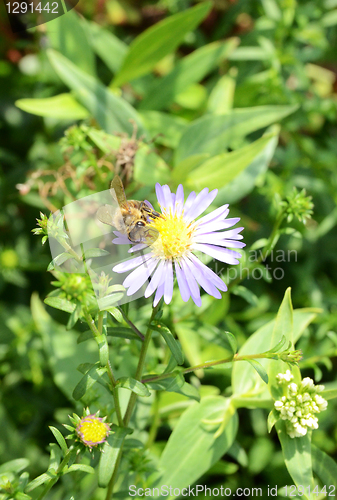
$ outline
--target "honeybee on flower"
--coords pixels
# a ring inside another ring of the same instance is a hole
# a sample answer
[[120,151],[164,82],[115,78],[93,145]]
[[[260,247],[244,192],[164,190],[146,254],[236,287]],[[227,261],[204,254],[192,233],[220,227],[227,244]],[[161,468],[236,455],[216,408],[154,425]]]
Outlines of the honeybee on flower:
[[[166,304],[171,303],[173,292],[174,274],[175,274],[182,299],[186,302],[191,297],[197,306],[201,306],[200,286],[210,295],[216,298],[221,298],[220,291],[227,292],[227,286],[219,276],[197,258],[194,252],[199,251],[227,264],[238,264],[241,255],[236,249],[244,248],[245,244],[240,240],[244,237],[240,234],[244,227],[232,228],[241,218],[226,218],[229,213],[228,204],[224,205],[204,216],[197,219],[213,202],[217,194],[217,189],[210,191],[205,187],[198,195],[192,191],[184,202],[184,187],[179,184],[176,193],[172,193],[168,185],[161,185],[156,183],[156,193],[161,212],[160,216],[149,222],[148,226],[154,229],[160,235],[149,245],[140,242],[131,248],[130,252],[137,252],[149,247],[149,253],[135,257],[129,260],[114,266],[113,271],[117,273],[132,271],[123,282],[129,296],[135,294],[144,284],[151,277],[144,293],[145,298],[154,294],[154,307],[163,296]],[[112,241],[116,244],[130,244],[128,237],[123,233],[115,231],[116,238]]]

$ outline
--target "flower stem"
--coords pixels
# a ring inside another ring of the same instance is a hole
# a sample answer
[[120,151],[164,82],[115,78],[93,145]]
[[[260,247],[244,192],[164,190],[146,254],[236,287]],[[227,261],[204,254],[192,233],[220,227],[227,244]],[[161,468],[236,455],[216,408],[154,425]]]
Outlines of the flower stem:
[[[146,333],[144,341],[142,345],[139,359],[135,377],[136,380],[140,381],[141,379],[144,367],[147,350],[150,343],[152,332],[151,324],[160,306],[160,302],[157,306],[153,307],[151,316]],[[136,402],[137,396],[134,392],[132,392],[130,398],[124,418],[124,425],[128,426]]]
[[135,333],[139,336],[142,341],[144,341],[144,336],[138,329],[131,321],[127,316],[121,307],[118,307],[118,309],[121,313],[122,314],[125,321]]
[[[279,353],[272,353],[269,352],[265,353],[246,355],[240,356],[236,354],[231,357],[223,359],[199,364],[192,367],[186,368],[180,371],[181,374],[184,374],[192,372],[196,370],[208,368],[218,365],[222,364],[229,363],[236,361],[242,361],[254,359],[275,359]],[[172,377],[172,373],[164,373],[166,374],[152,376],[141,380],[142,383],[146,383],[161,380]]]

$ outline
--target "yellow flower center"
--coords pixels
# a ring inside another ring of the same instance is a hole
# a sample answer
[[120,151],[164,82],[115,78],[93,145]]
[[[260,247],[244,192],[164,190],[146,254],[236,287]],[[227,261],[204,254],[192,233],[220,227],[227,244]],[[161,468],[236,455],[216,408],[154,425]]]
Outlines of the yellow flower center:
[[153,228],[160,234],[151,245],[151,248],[154,254],[161,259],[172,259],[181,257],[187,253],[192,243],[192,237],[194,232],[194,228],[191,223],[187,223],[182,216],[173,215],[169,213],[164,212],[161,217],[154,219],[149,226]]
[[108,426],[103,422],[96,417],[85,417],[81,422],[78,428],[78,432],[84,444],[94,446],[104,441],[108,433]]

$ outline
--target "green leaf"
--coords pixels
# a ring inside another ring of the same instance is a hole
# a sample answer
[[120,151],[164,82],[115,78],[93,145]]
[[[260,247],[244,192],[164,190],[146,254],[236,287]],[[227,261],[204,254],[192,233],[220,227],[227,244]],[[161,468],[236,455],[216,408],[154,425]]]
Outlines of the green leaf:
[[176,340],[166,325],[159,321],[155,321],[150,324],[152,329],[160,333],[164,339],[178,365],[182,365],[184,362],[184,356],[180,344]]
[[[219,437],[215,438],[216,427],[212,430],[207,429],[201,422],[206,419],[213,420],[217,418],[224,418],[230,406],[230,400],[219,396],[205,398],[199,403],[193,404],[182,414],[169,439],[159,461],[158,468],[162,474],[156,486],[160,489],[161,485],[171,485],[180,490],[192,484],[223,456],[231,445],[236,435],[238,422],[236,414],[230,418],[223,432]],[[167,499],[172,499],[176,496],[168,496]]]
[[248,303],[254,307],[258,306],[258,298],[252,291],[245,287],[241,285],[234,287],[234,289],[230,292],[235,295],[240,296],[245,299]]
[[141,144],[136,153],[134,163],[134,179],[138,182],[143,184],[152,185],[156,182],[163,184],[169,182],[170,176],[170,171],[168,166],[162,158],[151,150],[151,148],[146,144]]
[[[293,312],[291,300],[291,290],[289,287],[285,293],[283,300],[278,311],[271,339],[271,348],[285,339],[286,343],[290,343],[293,347]],[[277,399],[283,395],[283,387],[278,384],[276,377],[277,374],[285,371],[288,367],[286,363],[280,360],[272,360],[269,365],[268,371],[269,379],[269,388],[274,399]]]
[[333,494],[337,489],[337,465],[335,461],[323,451],[318,448],[313,444],[311,445],[312,461],[312,465],[314,473],[318,476],[322,483],[322,484],[326,486],[328,494],[334,489]]
[[88,372],[84,375],[76,386],[73,392],[73,398],[77,401],[83,397],[86,393],[106,372],[106,367],[100,367],[96,364],[90,368]]
[[101,130],[89,129],[88,135],[98,148],[100,148],[103,153],[108,154],[112,154],[117,153],[121,143],[121,138],[107,133]]
[[267,422],[268,428],[268,429],[269,434],[276,423],[279,419],[279,413],[274,407],[273,410],[269,413]]
[[128,46],[113,34],[96,23],[82,19],[82,23],[85,23],[90,39],[91,46],[96,53],[104,62],[113,74],[119,70],[128,50]]
[[95,473],[95,469],[92,467],[88,465],[84,464],[73,464],[67,469],[66,473],[74,472],[76,471],[80,471],[92,474]]
[[272,135],[269,141],[262,150],[247,167],[225,186],[220,188],[217,197],[217,204],[233,203],[238,201],[249,194],[254,188],[260,176],[266,172],[275,152],[278,142],[279,137],[278,136],[280,128],[277,124],[269,128],[264,136],[270,132]]
[[172,177],[174,182],[176,186],[180,183],[185,181],[189,173],[201,165],[210,155],[207,153],[200,154],[192,155],[180,162],[174,166],[172,173]]
[[44,300],[45,304],[49,305],[51,307],[62,310],[69,313],[73,313],[76,308],[76,304],[73,303],[66,299],[65,299],[58,297],[46,297]]
[[198,189],[205,185],[210,189],[224,186],[234,179],[249,166],[264,149],[269,142],[274,136],[274,134],[268,134],[248,145],[233,152],[220,154],[209,159],[190,173],[185,181],[189,188]]
[[55,475],[50,472],[47,472],[40,475],[33,480],[26,486],[25,490],[26,492],[30,492],[48,481],[49,481],[55,477]]
[[115,468],[118,455],[121,447],[126,435],[130,434],[130,429],[114,426],[114,432],[107,438],[107,442],[104,444],[102,452],[100,458],[98,469],[98,483],[99,487],[103,488],[107,487],[112,475]]
[[87,30],[85,24],[80,22],[79,14],[74,10],[70,10],[65,14],[54,19],[45,24],[52,49],[54,49],[59,52],[73,63],[80,69],[95,77],[95,58],[90,44]]
[[68,447],[66,443],[65,439],[61,433],[58,429],[52,426],[49,426],[49,428],[53,434],[56,440],[61,448],[64,455],[65,456],[68,452]]
[[107,334],[111,336],[133,340],[137,340],[141,341],[140,337],[130,328],[125,327],[121,327],[117,326],[119,327],[108,327],[107,330]]
[[98,345],[99,353],[99,357],[101,366],[104,367],[108,364],[109,358],[109,346],[107,340],[107,338],[105,334],[95,337],[95,339]]
[[133,126],[129,119],[134,121],[137,125],[139,134],[145,134],[140,117],[131,105],[108,89],[93,77],[83,71],[76,66],[69,60],[56,51],[49,49],[47,53],[50,61],[57,74],[66,85],[73,90],[77,100],[85,107],[98,122],[101,127],[108,133],[125,132],[131,135],[133,131]]
[[21,459],[15,459],[4,463],[0,465],[0,474],[8,472],[14,472],[18,473],[28,467],[30,463],[28,459],[24,458],[19,458]]
[[[232,387],[234,395],[241,395],[241,399],[254,397],[255,398],[259,397],[268,399],[270,408],[270,394],[268,389],[257,374],[251,365],[248,363],[235,362],[233,365],[232,376]],[[276,320],[272,320],[260,328],[248,338],[239,351],[238,355],[252,354],[265,352],[273,347],[277,342],[272,342],[272,335]],[[312,308],[296,309],[293,314],[293,339],[295,343],[320,310]],[[275,363],[275,360],[261,359],[260,362],[268,372],[268,363]]]
[[231,333],[227,331],[222,332],[225,334],[226,338],[231,349],[234,355],[237,351],[237,341],[234,335]]
[[251,360],[247,360],[253,367],[259,375],[265,384],[268,384],[268,376],[263,366],[257,361],[253,359]]
[[312,490],[313,486],[312,463],[311,456],[311,431],[304,436],[299,438],[290,438],[286,431],[285,421],[279,420],[275,425],[282,448],[284,460],[289,473],[293,480],[295,485],[304,487],[304,494],[302,498],[310,499],[306,494],[309,485]]
[[[183,375],[179,371],[175,371],[170,374],[171,376],[164,379],[151,382],[146,382],[147,387],[153,390],[173,392],[180,392],[185,383]],[[144,379],[150,378],[152,376],[158,376],[156,375],[150,375],[152,374],[144,376]]]
[[131,44],[120,71],[117,74],[113,82],[114,87],[120,86],[125,83],[150,72],[158,62],[168,54],[173,52],[184,39],[186,34],[195,29],[208,13],[213,5],[209,2],[205,2],[194,7],[169,17],[157,23],[139,35]]
[[176,64],[173,70],[161,79],[156,81],[148,90],[148,92],[140,104],[140,109],[154,109],[159,110],[169,106],[174,101],[177,96],[191,85],[200,82],[224,60],[234,49],[238,43],[238,38],[233,38],[223,42],[214,42],[203,46],[182,59]]
[[116,381],[116,385],[117,387],[121,387],[129,390],[140,396],[145,396],[147,397],[151,395],[151,394],[147,387],[142,383],[131,377],[121,377]]
[[290,105],[288,106],[260,106],[249,108],[234,109],[226,114],[217,116],[211,115],[206,115],[192,122],[185,130],[182,136],[175,155],[175,165],[192,154],[208,153],[212,156],[225,151],[232,142],[262,128],[266,127],[278,121],[292,113],[298,109],[298,105]]
[[207,107],[208,111],[216,115],[222,115],[228,113],[233,107],[234,96],[235,90],[235,79],[228,75],[225,75],[220,78],[212,90],[209,96]]
[[229,59],[236,61],[260,61],[269,59],[270,55],[268,53],[264,48],[256,46],[257,47],[238,47],[230,54]]
[[92,248],[87,250],[86,250],[84,254],[85,259],[95,258],[96,257],[100,257],[108,255],[111,253],[103,249],[97,248]]
[[63,93],[53,97],[32,99],[34,98],[19,99],[14,104],[20,109],[26,112],[39,116],[50,117],[65,120],[75,120],[87,118],[89,114],[87,110],[75,100],[73,96],[69,93]]
[[66,252],[62,252],[62,253],[58,255],[50,262],[48,266],[47,271],[51,271],[51,270],[55,269],[56,266],[60,266],[69,259],[74,257],[72,255]]
[[139,112],[143,120],[145,128],[148,130],[149,134],[155,142],[170,148],[175,149],[178,145],[182,134],[188,123],[187,120],[180,117],[156,111],[144,111]]

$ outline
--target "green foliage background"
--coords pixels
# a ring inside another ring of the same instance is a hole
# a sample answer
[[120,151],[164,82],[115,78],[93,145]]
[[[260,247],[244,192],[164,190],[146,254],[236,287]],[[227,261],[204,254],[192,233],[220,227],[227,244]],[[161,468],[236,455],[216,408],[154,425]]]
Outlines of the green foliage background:
[[[314,214],[305,225],[295,217],[285,221],[273,252],[264,263],[284,271],[284,279],[270,279],[265,271],[261,279],[247,279],[217,300],[204,294],[200,310],[191,301],[184,305],[177,294],[163,317],[182,345],[187,366],[225,357],[231,351],[221,332],[230,331],[248,354],[257,344],[246,340],[259,329],[265,327],[260,350],[272,348],[269,321],[274,319],[287,288],[291,286],[293,309],[316,308],[293,316],[299,339],[296,348],[302,348],[301,372],[335,392],[337,302],[336,229],[337,218],[336,123],[336,83],[337,1],[282,0],[193,2],[189,0],[129,1],[106,0],[97,4],[82,0],[75,11],[30,31],[12,35],[3,12],[0,17],[4,35],[0,43],[1,170],[0,319],[1,398],[0,403],[0,463],[25,457],[31,479],[48,468],[47,444],[52,440],[48,425],[60,426],[74,410],[81,414],[84,403],[96,410],[93,396],[76,403],[71,394],[80,377],[76,365],[96,359],[95,347],[76,343],[78,334],[86,329],[80,321],[67,332],[68,314],[41,304],[52,288],[48,267],[50,252],[31,231],[41,210],[46,214],[77,198],[107,188],[124,135],[131,137],[135,123],[139,141],[131,172],[122,161],[129,194],[135,199],[154,199],[154,182],[167,183],[174,189],[181,182],[187,191],[220,188],[213,208],[230,202],[231,215],[241,217],[247,249],[241,268],[250,265],[249,257],[263,249],[274,228],[281,201],[292,195],[293,188],[304,189],[314,202]],[[230,384],[237,395],[244,394],[244,384],[254,371],[245,373],[250,366],[244,362],[196,372],[186,378],[201,395],[214,398],[209,405],[177,392],[161,392],[155,401],[139,403],[136,438],[149,448],[130,446],[121,471],[132,471],[131,484],[146,484],[158,463],[167,471],[162,484],[183,480],[173,475],[179,456],[191,454],[195,461],[176,469],[199,471],[184,480],[212,486],[249,487],[283,486],[295,482],[285,466],[276,432],[267,433],[267,415],[272,403],[237,403],[239,420],[232,419],[216,443],[213,460],[204,452],[214,435],[186,436],[186,430],[193,420],[214,419],[228,411],[228,400],[217,395],[230,395]],[[324,484],[317,463],[337,456],[336,400],[332,398],[311,440],[319,450],[313,454],[314,472]],[[106,498],[92,478],[79,472],[65,476],[47,498]],[[137,341],[126,344],[124,338],[111,339],[115,366],[120,376],[134,374]],[[130,305],[129,315],[141,329],[150,315],[150,301],[140,300]],[[164,365],[169,360],[159,340],[150,352],[147,371],[155,370],[157,359]],[[337,477],[335,463],[328,462],[329,480]],[[226,284],[240,269],[223,271]],[[157,426],[151,435],[151,415],[156,414]],[[173,428],[176,434],[161,454]],[[118,488],[126,490],[127,482]]]

